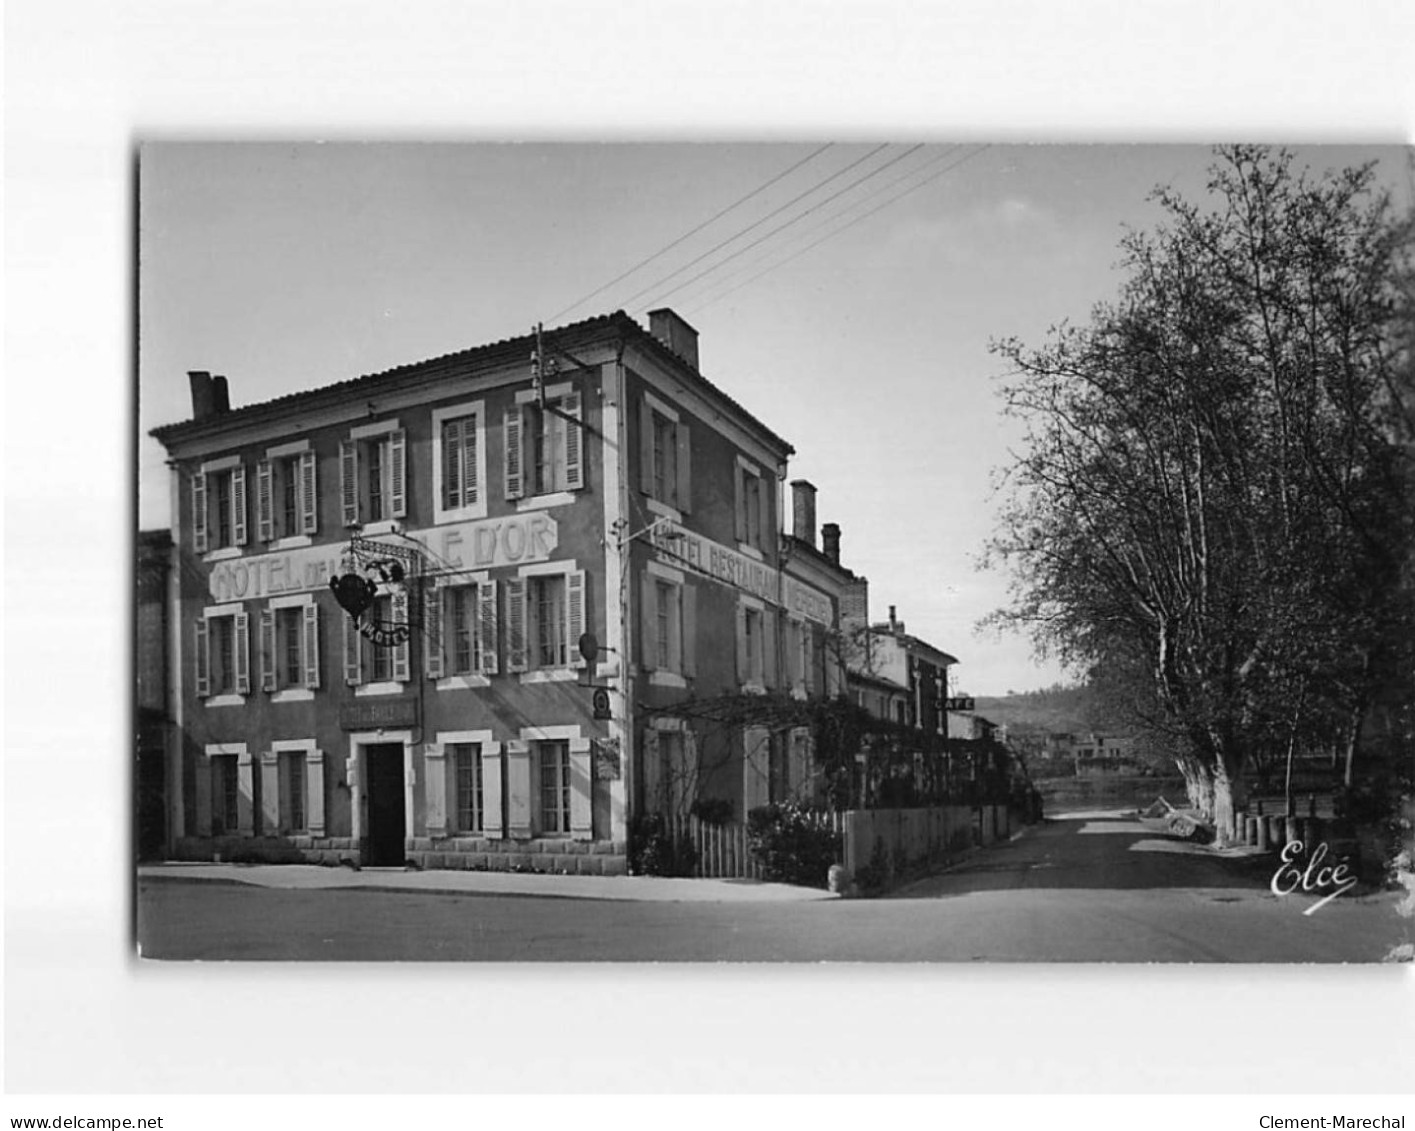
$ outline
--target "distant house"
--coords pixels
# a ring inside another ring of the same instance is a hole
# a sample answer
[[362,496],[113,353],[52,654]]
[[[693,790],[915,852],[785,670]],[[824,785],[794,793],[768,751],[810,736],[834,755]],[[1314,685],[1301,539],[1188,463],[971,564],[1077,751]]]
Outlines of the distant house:
[[1134,757],[1135,740],[1129,736],[1092,733],[1074,737],[1073,754],[1077,777],[1084,777],[1133,772],[1138,766]]

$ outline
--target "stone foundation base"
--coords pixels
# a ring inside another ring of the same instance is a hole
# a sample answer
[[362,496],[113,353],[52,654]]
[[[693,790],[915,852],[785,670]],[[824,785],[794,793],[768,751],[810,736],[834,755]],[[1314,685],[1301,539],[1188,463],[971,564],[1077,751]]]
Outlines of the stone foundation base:
[[180,838],[175,846],[174,859],[184,861],[207,861],[243,864],[305,863],[332,866],[361,863],[361,852],[356,839],[348,837],[234,837],[223,836],[206,838]]
[[409,863],[426,870],[455,870],[537,872],[568,875],[627,875],[627,844],[616,841],[575,841],[563,839],[509,840],[458,837],[442,838],[418,838],[409,839],[407,853]]

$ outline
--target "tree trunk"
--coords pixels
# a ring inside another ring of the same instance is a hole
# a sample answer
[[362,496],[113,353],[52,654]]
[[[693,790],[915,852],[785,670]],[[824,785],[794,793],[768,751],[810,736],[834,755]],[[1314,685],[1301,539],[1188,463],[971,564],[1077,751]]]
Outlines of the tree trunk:
[[1212,814],[1214,797],[1213,777],[1209,770],[1195,758],[1187,757],[1175,760],[1184,779],[1190,807],[1207,816]]
[[1227,756],[1221,756],[1214,767],[1213,782],[1213,805],[1212,816],[1216,831],[1216,844],[1220,847],[1226,847],[1242,840],[1237,831],[1236,818],[1246,802],[1246,786],[1241,771],[1241,764]]

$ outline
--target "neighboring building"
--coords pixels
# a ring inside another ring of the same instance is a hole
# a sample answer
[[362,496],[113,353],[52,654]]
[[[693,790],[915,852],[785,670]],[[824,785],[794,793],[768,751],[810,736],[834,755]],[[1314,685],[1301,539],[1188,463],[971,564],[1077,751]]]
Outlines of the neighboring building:
[[161,859],[168,850],[166,814],[166,744],[168,729],[169,586],[173,553],[170,533],[165,530],[139,532],[136,543],[134,644],[135,678],[135,760],[133,768],[134,806],[134,847],[139,859]]
[[1090,733],[1076,736],[1072,745],[1076,774],[1081,777],[1134,772],[1137,767],[1135,756],[1135,742],[1133,738],[1119,735]]
[[890,605],[888,621],[853,631],[849,678],[852,698],[876,717],[917,729],[930,736],[947,737],[948,729],[945,701],[948,696],[948,668],[957,663],[956,658],[917,637],[907,634],[903,621],[897,619],[895,606]]
[[[153,431],[171,455],[177,578],[167,781],[172,853],[183,858],[311,859],[376,864],[623,872],[631,818],[705,796],[729,803],[735,814],[809,780],[809,744],[708,734],[677,706],[746,691],[828,695],[842,683],[828,659],[849,574],[803,530],[781,539],[781,495],[791,446],[699,373],[696,332],[670,310],[652,312],[649,331],[619,313],[232,410],[224,377],[192,372],[193,420]],[[357,624],[330,587],[333,579],[350,607],[373,598]]]

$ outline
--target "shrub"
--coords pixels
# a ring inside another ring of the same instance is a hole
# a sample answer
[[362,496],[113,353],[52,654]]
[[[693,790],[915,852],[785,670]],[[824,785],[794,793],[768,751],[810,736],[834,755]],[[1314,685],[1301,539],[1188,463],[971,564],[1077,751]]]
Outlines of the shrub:
[[723,799],[700,799],[693,802],[690,812],[705,824],[715,826],[723,826],[731,823],[733,818],[733,807],[730,801]]
[[841,844],[841,834],[817,825],[811,813],[798,805],[790,802],[759,807],[748,814],[748,843],[753,856],[761,863],[766,880],[823,888],[827,886],[829,868],[838,861]]
[[676,838],[671,835],[661,814],[653,813],[637,817],[631,826],[629,848],[629,866],[634,875],[692,877],[697,861],[697,851],[689,838],[684,834]]

